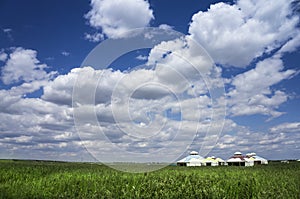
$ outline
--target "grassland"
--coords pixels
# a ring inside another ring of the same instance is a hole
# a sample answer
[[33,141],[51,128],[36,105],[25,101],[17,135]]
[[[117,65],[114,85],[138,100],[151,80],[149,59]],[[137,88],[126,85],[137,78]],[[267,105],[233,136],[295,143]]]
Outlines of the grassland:
[[170,166],[154,172],[136,174],[117,171],[103,165],[84,163],[68,163],[48,162],[0,160],[0,198],[228,198],[232,199],[237,198],[291,198],[300,199],[300,164],[296,162],[288,164],[271,164],[267,166],[247,167],[201,167],[193,168]]

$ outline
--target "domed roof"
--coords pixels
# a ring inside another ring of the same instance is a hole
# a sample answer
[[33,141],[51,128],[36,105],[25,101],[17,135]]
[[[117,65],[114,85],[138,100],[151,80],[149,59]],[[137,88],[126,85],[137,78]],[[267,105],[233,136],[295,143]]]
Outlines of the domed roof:
[[196,151],[192,151],[191,150],[190,155],[198,155],[198,152]]
[[235,152],[234,155],[242,155],[242,153],[240,152]]
[[204,158],[202,156],[198,155],[198,153],[195,155],[189,155],[186,157],[176,162],[185,162],[185,163],[190,162],[193,161],[191,162],[197,161],[198,161],[198,162],[203,160]]

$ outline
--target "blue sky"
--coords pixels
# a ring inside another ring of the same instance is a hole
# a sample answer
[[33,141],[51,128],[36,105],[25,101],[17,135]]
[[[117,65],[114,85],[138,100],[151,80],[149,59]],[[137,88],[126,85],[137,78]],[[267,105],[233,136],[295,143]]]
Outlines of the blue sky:
[[[173,161],[192,150],[200,151],[202,156],[213,155],[227,159],[234,151],[255,152],[269,159],[300,159],[300,114],[298,108],[300,104],[299,48],[300,44],[299,23],[299,3],[288,0],[269,1],[261,0],[214,1],[194,0],[183,1],[133,0],[55,1],[43,1],[31,0],[25,1],[5,0],[0,2],[0,136],[0,158],[45,159],[79,161],[148,161]],[[150,48],[137,50],[118,57],[110,66],[94,65],[83,65],[84,60],[95,47],[100,46],[97,56],[99,61],[107,59],[104,52],[112,52],[119,47],[117,41],[135,42],[136,37],[125,32],[144,27],[147,33],[155,34],[152,29],[165,34],[178,33],[181,37],[162,40]],[[94,98],[94,103],[86,102],[87,96]],[[105,49],[100,48],[106,42],[112,45]],[[90,118],[94,114],[96,118]]]

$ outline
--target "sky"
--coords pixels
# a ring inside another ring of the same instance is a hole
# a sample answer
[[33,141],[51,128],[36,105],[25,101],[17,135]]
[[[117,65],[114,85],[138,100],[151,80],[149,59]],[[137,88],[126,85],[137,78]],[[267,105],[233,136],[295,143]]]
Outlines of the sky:
[[34,159],[79,161],[122,162],[172,162],[186,155],[191,151],[197,151],[203,156],[216,156],[227,160],[236,150],[245,153],[254,152],[268,159],[300,159],[300,78],[299,74],[300,52],[299,16],[300,2],[296,0],[238,0],[234,1],[186,0],[167,1],[163,0],[101,0],[83,1],[59,0],[46,1],[30,0],[24,1],[0,0],[0,159]]

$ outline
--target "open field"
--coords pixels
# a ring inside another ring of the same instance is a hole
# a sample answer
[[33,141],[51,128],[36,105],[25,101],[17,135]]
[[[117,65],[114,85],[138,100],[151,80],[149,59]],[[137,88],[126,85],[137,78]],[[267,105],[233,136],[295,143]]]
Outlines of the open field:
[[300,199],[300,162],[294,162],[289,164],[273,163],[267,166],[246,167],[201,167],[193,168],[170,166],[154,172],[138,174],[119,172],[103,165],[84,163],[64,163],[54,162],[0,160],[0,198],[231,198],[291,198]]

